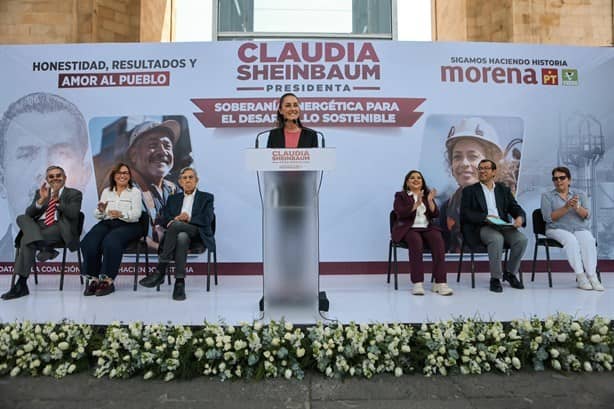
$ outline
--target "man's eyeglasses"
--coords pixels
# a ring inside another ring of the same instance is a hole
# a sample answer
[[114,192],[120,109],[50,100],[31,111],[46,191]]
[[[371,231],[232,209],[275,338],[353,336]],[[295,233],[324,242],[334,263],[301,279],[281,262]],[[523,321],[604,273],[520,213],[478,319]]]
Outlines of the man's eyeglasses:
[[54,174],[49,174],[47,175],[47,179],[53,180],[54,179],[62,179],[63,176],[62,173],[56,173]]
[[553,182],[558,181],[562,181],[567,179],[567,176],[565,175],[561,176],[553,176],[552,179]]
[[490,170],[493,168],[491,167],[478,167],[478,169],[477,167],[478,171],[483,171]]

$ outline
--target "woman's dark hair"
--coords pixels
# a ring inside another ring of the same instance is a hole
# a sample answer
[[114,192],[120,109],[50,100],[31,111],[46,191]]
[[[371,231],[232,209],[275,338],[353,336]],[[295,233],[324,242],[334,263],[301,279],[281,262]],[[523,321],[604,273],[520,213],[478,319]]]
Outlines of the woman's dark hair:
[[109,186],[110,190],[116,190],[116,183],[114,177],[117,172],[119,172],[122,167],[126,167],[128,170],[130,178],[129,177],[128,186],[131,188],[135,187],[134,186],[132,178],[131,171],[130,167],[126,164],[122,162],[120,162],[113,167],[110,172],[109,179]]
[[430,191],[428,187],[425,179],[423,175],[420,171],[416,170],[410,170],[406,175],[404,179],[402,190],[403,191],[408,191],[407,182],[411,175],[415,173],[419,174],[422,179],[423,187],[424,194],[427,195]]
[[556,172],[564,173],[566,175],[567,179],[571,180],[571,176],[569,168],[562,166],[558,166],[560,167],[555,167],[552,171],[552,175],[553,177]]
[[[285,124],[285,119],[283,116],[280,112],[281,106],[282,108],[283,101],[286,97],[291,96],[295,97],[298,102],[298,98],[295,94],[291,93],[284,93],[280,98],[278,105],[277,114],[276,125],[281,128],[283,128]],[[300,118],[297,118],[296,122],[299,127],[303,128],[302,124],[301,123]]]

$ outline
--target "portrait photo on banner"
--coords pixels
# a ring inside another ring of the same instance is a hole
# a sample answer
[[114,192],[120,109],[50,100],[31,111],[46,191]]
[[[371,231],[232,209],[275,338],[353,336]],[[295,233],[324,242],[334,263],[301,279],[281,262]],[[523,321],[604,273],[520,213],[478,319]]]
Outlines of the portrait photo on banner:
[[436,188],[438,192],[436,199],[440,208],[439,222],[444,234],[447,252],[460,253],[461,236],[460,231],[460,205],[462,188],[478,182],[478,164],[483,159],[489,159],[496,163],[496,181],[504,183],[515,193],[519,190],[518,183],[521,163],[524,134],[524,124],[522,118],[501,116],[433,114],[426,119],[422,143],[422,153],[419,167],[424,174],[430,186]]
[[4,107],[0,123],[0,261],[13,261],[15,253],[14,240],[19,230],[15,223],[16,217],[24,212],[32,202],[35,194],[45,181],[46,170],[49,165],[59,165],[64,169],[67,177],[66,185],[84,192],[91,178],[91,165],[88,149],[87,123],[78,107],[66,98],[49,92],[35,92],[23,96]]
[[109,173],[114,165],[121,162],[130,168],[133,183],[143,192],[143,206],[149,214],[151,223],[148,240],[151,251],[156,251],[165,229],[159,225],[160,212],[168,196],[179,191],[178,176],[180,169],[193,164],[191,139],[187,119],[182,115],[132,115],[109,117],[95,117],[90,120],[89,128],[97,190],[99,194],[108,185]]

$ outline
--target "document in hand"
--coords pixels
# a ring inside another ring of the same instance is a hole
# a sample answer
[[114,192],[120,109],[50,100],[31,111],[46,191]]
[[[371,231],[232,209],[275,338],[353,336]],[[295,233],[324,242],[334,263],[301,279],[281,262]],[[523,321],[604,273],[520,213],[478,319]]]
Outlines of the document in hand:
[[487,216],[487,222],[491,224],[498,227],[506,228],[510,227],[514,227],[513,223],[511,223],[507,222],[500,218],[495,216]]

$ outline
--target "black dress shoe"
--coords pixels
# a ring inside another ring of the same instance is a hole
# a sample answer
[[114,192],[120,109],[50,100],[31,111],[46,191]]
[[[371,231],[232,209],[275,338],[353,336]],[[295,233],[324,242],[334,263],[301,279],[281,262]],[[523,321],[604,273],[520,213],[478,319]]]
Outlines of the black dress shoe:
[[139,281],[139,284],[143,286],[148,288],[152,288],[156,287],[164,282],[164,274],[160,273],[157,269],[154,273],[143,278]]
[[60,253],[56,250],[52,248],[45,248],[47,249],[43,249],[37,254],[36,259],[40,262],[45,262],[52,259],[56,258],[59,254]]
[[29,290],[27,284],[27,279],[20,277],[15,284],[11,286],[10,290],[2,295],[1,298],[5,300],[9,300],[23,297],[29,295]]
[[184,300],[186,299],[185,288],[185,282],[182,280],[176,280],[174,285],[173,294],[172,296],[173,300]]
[[500,279],[492,278],[490,280],[490,291],[500,293],[503,291],[503,290]]
[[503,280],[509,282],[509,283],[512,288],[519,289],[524,289],[524,286],[515,275],[509,272],[504,272],[503,275]]

